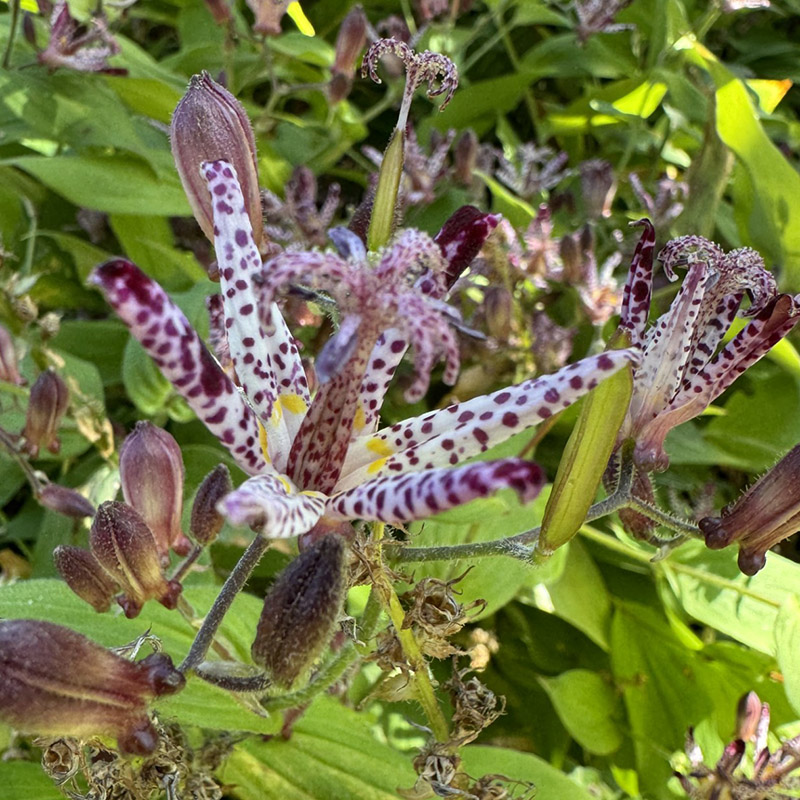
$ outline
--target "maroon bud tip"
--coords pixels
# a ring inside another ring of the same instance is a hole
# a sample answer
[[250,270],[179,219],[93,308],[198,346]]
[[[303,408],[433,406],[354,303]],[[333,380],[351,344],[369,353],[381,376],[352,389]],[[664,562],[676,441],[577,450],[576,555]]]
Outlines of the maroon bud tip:
[[766,554],[762,551],[749,551],[741,549],[739,553],[737,561],[739,568],[744,575],[752,576],[756,575],[766,564]]
[[725,528],[722,518],[718,517],[705,517],[698,524],[699,529],[704,534],[706,546],[711,549],[721,549],[727,546],[733,541],[733,537],[729,531]]
[[185,677],[176,669],[170,656],[164,653],[154,653],[136,663],[145,671],[153,696],[157,697],[167,694],[173,694],[181,690],[185,685]]

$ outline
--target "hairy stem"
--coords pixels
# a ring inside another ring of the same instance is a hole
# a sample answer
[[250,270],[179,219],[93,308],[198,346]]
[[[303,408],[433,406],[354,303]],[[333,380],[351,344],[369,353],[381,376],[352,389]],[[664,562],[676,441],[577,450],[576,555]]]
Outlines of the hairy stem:
[[247,548],[227,579],[212,606],[194,640],[188,654],[179,668],[183,673],[191,670],[204,660],[222,621],[238,593],[242,590],[253,570],[271,544],[270,540],[259,534]]

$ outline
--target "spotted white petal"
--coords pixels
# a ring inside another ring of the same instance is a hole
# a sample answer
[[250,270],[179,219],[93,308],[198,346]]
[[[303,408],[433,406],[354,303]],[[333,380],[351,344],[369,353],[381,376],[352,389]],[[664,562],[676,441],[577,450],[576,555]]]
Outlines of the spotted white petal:
[[375,479],[334,495],[327,501],[325,515],[329,519],[363,519],[397,524],[422,519],[478,498],[486,497],[501,489],[510,488],[517,492],[522,502],[529,502],[539,494],[546,480],[544,473],[538,465],[521,459],[506,459],[471,464],[455,468],[430,469],[415,473]]

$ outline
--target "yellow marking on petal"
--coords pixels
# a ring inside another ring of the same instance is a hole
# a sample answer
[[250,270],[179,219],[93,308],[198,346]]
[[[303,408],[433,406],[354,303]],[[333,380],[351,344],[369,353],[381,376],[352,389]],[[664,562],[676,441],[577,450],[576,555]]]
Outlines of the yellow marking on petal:
[[259,432],[259,442],[262,453],[267,463],[271,463],[271,458],[268,449],[268,442],[267,431],[263,425],[259,420],[258,424]]
[[280,397],[275,399],[270,417],[270,421],[273,425],[277,425],[281,421],[283,413]]
[[300,32],[304,35],[310,37],[315,36],[315,29],[304,13],[299,2],[291,2],[287,9],[287,13],[294,22]]
[[326,494],[316,491],[302,491],[298,494],[313,498],[317,498],[322,500],[326,500],[328,496]]
[[387,457],[395,454],[395,452],[387,442],[382,439],[376,438],[369,440],[366,444],[366,448],[380,456]]
[[308,407],[304,400],[300,396],[295,393],[287,393],[280,396],[281,407],[287,411],[294,414],[301,414],[306,412]]
[[385,457],[376,460],[369,464],[367,468],[367,473],[372,474],[377,472],[384,466],[388,459]]
[[359,405],[355,413],[353,421],[353,428],[355,433],[359,433],[364,428],[366,421],[365,413],[361,405]]
[[279,481],[286,491],[287,495],[291,495],[295,493],[295,490],[291,483],[282,475],[275,475],[276,479]]

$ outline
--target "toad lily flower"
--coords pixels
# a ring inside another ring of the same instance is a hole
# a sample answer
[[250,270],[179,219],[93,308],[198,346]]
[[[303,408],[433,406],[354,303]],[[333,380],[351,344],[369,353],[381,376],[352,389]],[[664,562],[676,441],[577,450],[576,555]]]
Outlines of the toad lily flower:
[[[635,371],[632,401],[618,442],[632,437],[636,442],[634,461],[643,470],[664,470],[669,463],[663,447],[666,434],[674,427],[699,415],[743,372],[767,353],[800,319],[800,297],[777,293],[774,277],[765,270],[762,258],[756,251],[744,247],[725,254],[717,245],[699,236],[683,236],[669,242],[658,256],[670,281],[676,278],[673,268],[685,264],[688,268],[684,282],[669,310],[645,332],[651,299],[655,231],[649,220],[639,220],[646,229],[638,245],[624,291],[620,327],[635,345],[642,344],[644,351],[641,365]],[[748,324],[718,351],[723,338],[733,322],[745,293],[751,297],[751,305],[744,314],[751,318]]]
[[[226,161],[206,162],[202,170],[214,201],[215,244],[220,268],[223,314],[231,361],[240,388],[214,360],[184,316],[161,288],[127,260],[113,260],[96,269],[93,280],[173,385],[251,477],[221,501],[220,507],[232,523],[257,527],[268,537],[289,537],[307,532],[320,522],[333,526],[355,519],[402,523],[426,517],[502,488],[513,488],[525,502],[536,496],[545,479],[539,466],[516,458],[455,466],[573,403],[601,380],[637,358],[633,350],[620,350],[585,359],[551,376],[535,379],[377,431],[380,407],[395,370],[410,344],[415,352],[415,374],[406,398],[419,399],[428,387],[428,371],[440,355],[445,355],[445,381],[454,382],[459,364],[455,339],[447,324],[453,314],[443,301],[454,264],[462,260],[478,230],[489,233],[486,215],[461,214],[461,231],[446,225],[436,242],[418,231],[405,230],[369,264],[360,239],[341,230],[331,233],[340,253],[284,253],[262,266],[235,171]],[[319,355],[320,387],[312,400],[295,343],[273,297],[290,281],[329,290],[341,309],[341,327]]]

